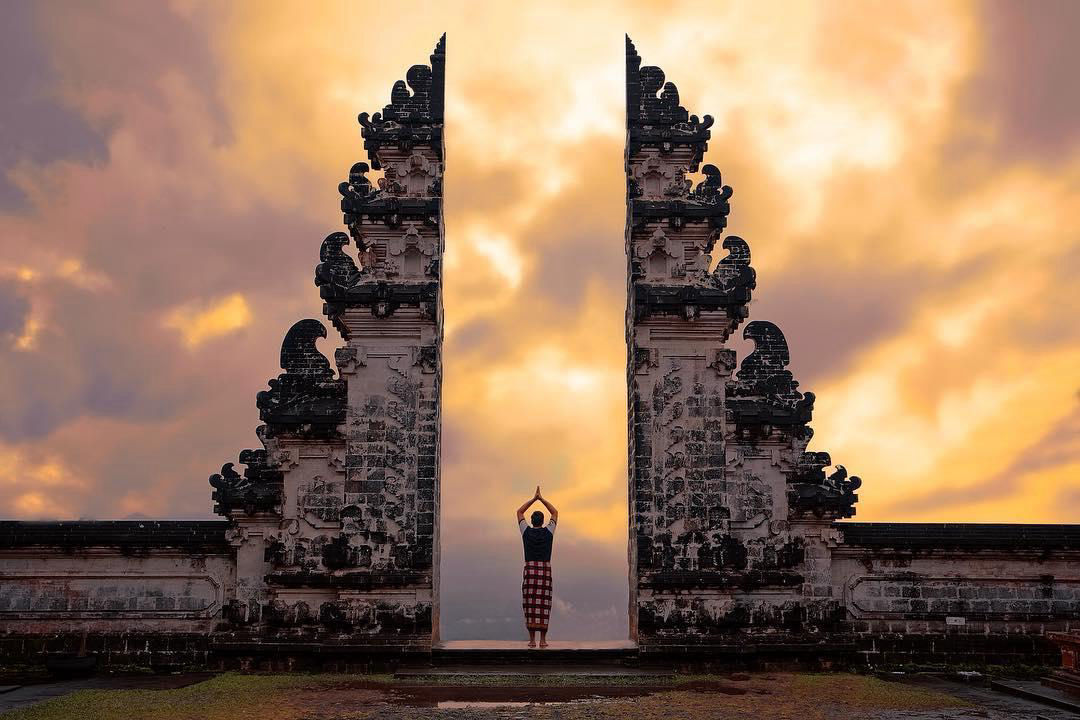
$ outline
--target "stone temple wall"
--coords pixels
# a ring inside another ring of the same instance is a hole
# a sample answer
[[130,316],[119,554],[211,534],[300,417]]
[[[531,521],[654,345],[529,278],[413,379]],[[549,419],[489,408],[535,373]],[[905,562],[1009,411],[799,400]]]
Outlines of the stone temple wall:
[[1046,632],[1080,628],[1080,525],[1011,525],[840,523],[841,541],[832,551],[833,594],[846,608],[846,625],[861,661],[875,665],[893,665],[914,660],[929,662],[1008,664],[1056,664],[1061,653],[1044,639]]
[[[691,115],[680,103],[678,91],[658,67],[645,66],[627,38],[627,306],[631,632],[644,655],[698,655],[707,659],[778,655],[894,663],[912,659],[985,662],[1050,659],[1054,651],[1042,633],[1080,625],[1080,526],[867,524],[841,522],[854,515],[860,481],[822,451],[809,451],[814,394],[802,391],[789,370],[789,349],[780,328],[763,320],[746,321],[757,282],[748,242],[725,232],[732,194],[716,167],[702,164],[713,119]],[[738,327],[755,348],[739,364],[726,343]],[[699,171],[705,177],[695,186],[688,175]]]
[[40,662],[46,654],[92,652],[107,663],[169,669],[208,663],[208,635],[219,625],[223,609],[235,592],[234,554],[224,536],[228,525],[225,521],[141,521],[0,522],[0,668],[8,671]]

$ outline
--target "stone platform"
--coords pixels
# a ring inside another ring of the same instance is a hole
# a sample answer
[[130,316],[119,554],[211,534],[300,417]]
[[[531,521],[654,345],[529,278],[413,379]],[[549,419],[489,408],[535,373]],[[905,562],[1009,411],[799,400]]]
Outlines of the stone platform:
[[629,640],[616,642],[585,642],[551,641],[548,648],[529,648],[526,641],[485,641],[450,641],[434,644],[431,654],[431,663],[433,667],[478,666],[494,667],[508,665],[517,667],[526,666],[559,666],[563,667],[630,666],[638,664],[638,646]]

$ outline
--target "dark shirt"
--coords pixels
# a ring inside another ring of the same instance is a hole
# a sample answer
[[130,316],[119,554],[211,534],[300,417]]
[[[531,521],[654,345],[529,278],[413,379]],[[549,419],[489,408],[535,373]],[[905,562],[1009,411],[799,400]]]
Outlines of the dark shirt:
[[550,562],[553,544],[553,536],[556,525],[554,519],[545,527],[537,528],[528,526],[523,519],[519,524],[522,535],[525,562],[535,561]]

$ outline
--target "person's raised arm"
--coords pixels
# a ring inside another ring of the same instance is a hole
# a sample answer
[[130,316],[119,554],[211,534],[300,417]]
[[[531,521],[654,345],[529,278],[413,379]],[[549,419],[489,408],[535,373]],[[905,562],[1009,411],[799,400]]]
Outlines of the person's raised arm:
[[559,514],[557,509],[549,502],[539,494],[539,486],[537,492],[537,499],[543,504],[550,514],[550,519],[557,524]]
[[533,497],[522,505],[516,512],[517,519],[519,523],[524,520],[524,514],[528,509],[532,505],[540,498],[540,489],[537,485],[536,491]]

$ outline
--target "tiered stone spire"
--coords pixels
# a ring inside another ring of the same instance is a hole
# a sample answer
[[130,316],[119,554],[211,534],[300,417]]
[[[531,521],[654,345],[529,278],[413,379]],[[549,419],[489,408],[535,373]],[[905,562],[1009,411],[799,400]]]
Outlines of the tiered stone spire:
[[[262,636],[285,633],[294,639],[333,633],[346,635],[354,642],[422,651],[437,633],[437,572],[442,316],[440,278],[443,249],[442,195],[445,35],[431,56],[431,65],[415,65],[393,87],[389,104],[379,113],[359,115],[368,162],[356,162],[339,188],[346,232],[333,232],[322,241],[315,277],[327,316],[347,344],[336,352],[337,377],[315,343],[328,335],[322,321],[300,320],[287,334],[281,349],[282,374],[256,399],[264,425],[257,430],[265,449],[241,452],[242,475],[228,462],[211,480],[217,512],[234,520],[239,582],[227,616],[237,630]],[[371,167],[384,172],[376,186],[366,177]]]
[[[830,521],[852,515],[858,478],[847,479],[843,468],[825,478],[828,454],[805,452],[814,397],[799,391],[788,369],[788,349],[782,333],[772,322],[749,322],[743,335],[756,344],[735,375],[735,353],[724,344],[746,317],[756,281],[748,243],[738,236],[725,235],[733,192],[714,165],[701,166],[704,178],[695,188],[687,174],[697,172],[708,146],[713,118],[691,115],[680,103],[679,92],[658,67],[645,66],[627,37],[627,250],[629,281],[627,320],[630,427],[631,626],[644,652],[662,646],[724,642],[723,637],[764,633],[796,635],[835,617],[827,568],[811,559],[831,534]],[[728,253],[714,263],[713,254],[718,245]],[[798,621],[787,610],[797,607]]]

